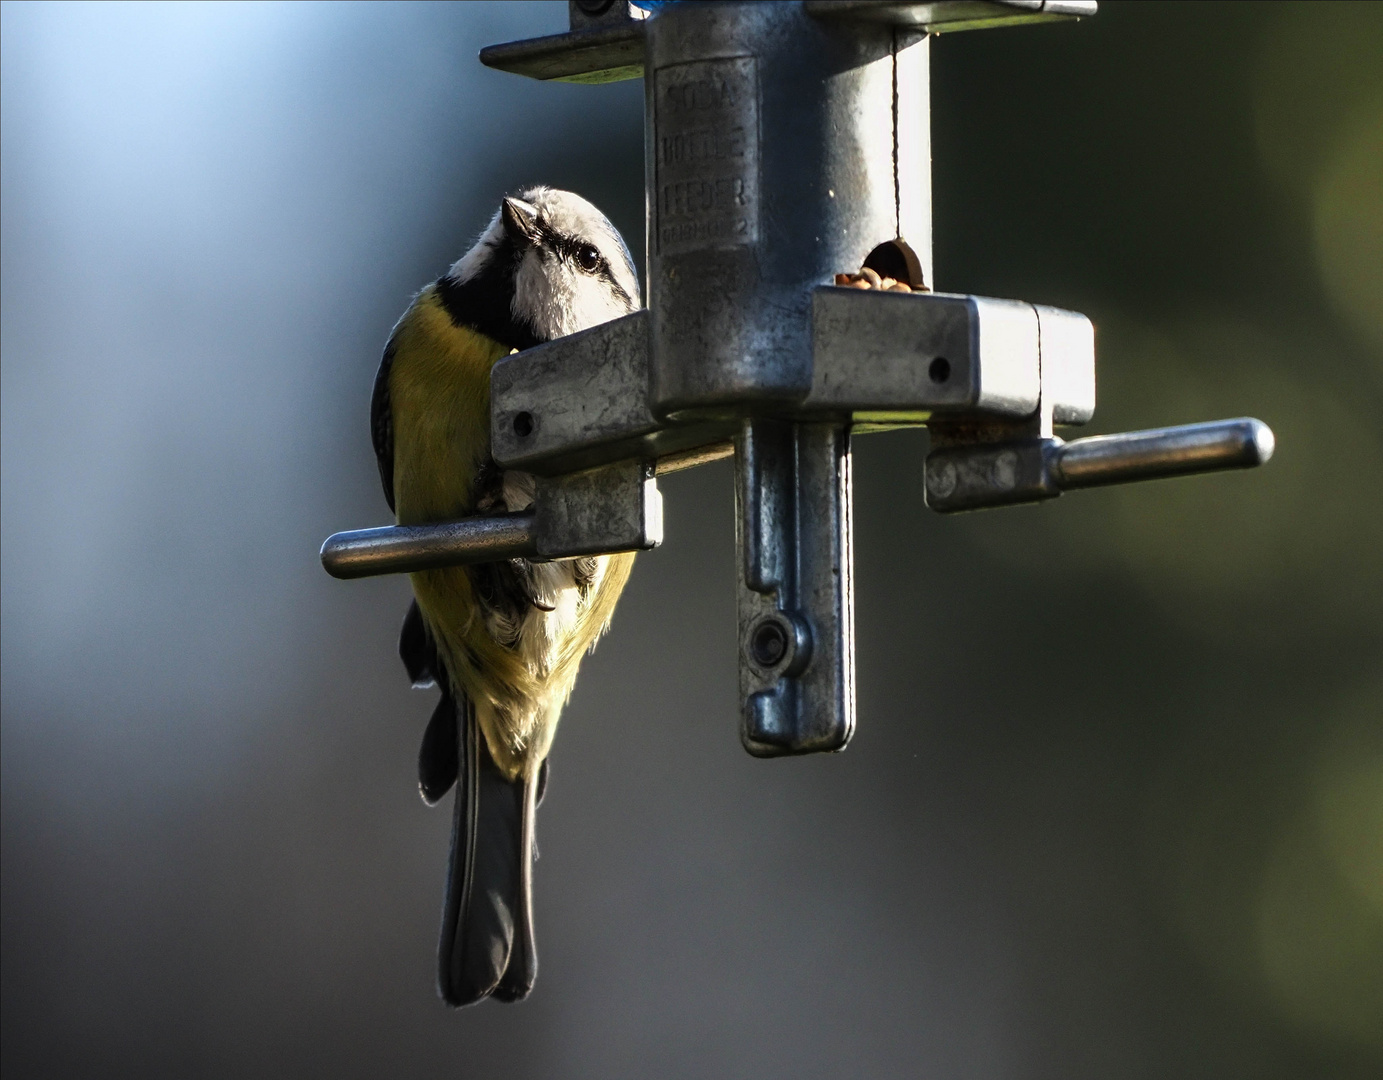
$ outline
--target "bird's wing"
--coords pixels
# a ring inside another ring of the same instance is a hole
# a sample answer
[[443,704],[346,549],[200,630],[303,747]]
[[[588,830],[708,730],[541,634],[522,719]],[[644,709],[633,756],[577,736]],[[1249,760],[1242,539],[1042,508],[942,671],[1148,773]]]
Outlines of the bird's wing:
[[394,435],[390,391],[390,376],[396,348],[397,330],[386,345],[374,384],[371,408],[371,435],[386,500],[391,511],[395,511],[394,476]]
[[458,711],[465,712],[466,702],[462,702],[460,708],[451,693],[444,689],[425,732],[420,749],[418,762],[420,795],[428,805],[436,805],[457,781],[459,772],[459,746]]
[[415,689],[424,689],[435,684],[441,685],[443,669],[437,654],[436,645],[415,598],[407,611],[401,630],[399,642],[399,653]]

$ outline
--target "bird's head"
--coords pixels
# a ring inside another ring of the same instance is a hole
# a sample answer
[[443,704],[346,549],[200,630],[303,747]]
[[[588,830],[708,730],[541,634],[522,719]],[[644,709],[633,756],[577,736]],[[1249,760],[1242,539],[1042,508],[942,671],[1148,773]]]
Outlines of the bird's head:
[[633,312],[641,306],[638,282],[630,253],[618,231],[594,205],[572,192],[534,186],[505,199],[475,246],[452,267],[446,279],[470,298],[467,307],[476,304],[490,308],[489,318],[508,316],[513,322],[512,336],[500,339],[520,347],[570,334]]

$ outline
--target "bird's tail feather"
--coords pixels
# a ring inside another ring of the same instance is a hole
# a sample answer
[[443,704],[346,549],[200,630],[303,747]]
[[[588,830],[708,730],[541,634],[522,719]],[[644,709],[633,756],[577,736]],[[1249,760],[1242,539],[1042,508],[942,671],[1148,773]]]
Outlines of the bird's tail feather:
[[454,827],[439,950],[439,993],[451,1006],[466,1006],[493,994],[498,1000],[517,1001],[529,994],[536,976],[537,962],[532,926],[531,888],[534,814],[538,784],[533,780],[507,781],[493,762],[468,700],[456,699],[453,713],[458,747]]
[[533,927],[532,896],[532,871],[535,857],[534,828],[539,779],[521,780],[522,815],[520,835],[520,886],[517,906],[514,913],[516,920],[514,945],[506,971],[493,994],[500,1001],[513,1002],[526,998],[533,988],[537,974],[537,959]]

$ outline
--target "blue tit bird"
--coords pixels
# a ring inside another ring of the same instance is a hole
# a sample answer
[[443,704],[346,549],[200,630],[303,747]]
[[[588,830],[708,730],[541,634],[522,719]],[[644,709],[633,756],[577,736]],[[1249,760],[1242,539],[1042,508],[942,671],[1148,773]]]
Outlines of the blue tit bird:
[[[537,970],[531,899],[535,811],[546,783],[548,751],[582,659],[607,628],[632,566],[633,554],[543,562],[520,560],[412,573],[413,597],[400,637],[400,654],[415,686],[438,685],[442,695],[424,735],[419,761],[420,791],[430,805],[456,785],[453,834],[439,950],[439,993],[453,1007],[484,999],[521,1000],[532,990]],[[375,382],[370,425],[384,492],[400,526],[440,522],[478,513],[526,510],[534,500],[535,482],[531,474],[497,468],[490,451],[490,382],[493,363],[511,353],[631,313],[641,305],[633,259],[619,233],[594,205],[570,192],[535,186],[504,200],[478,241],[445,275],[422,290],[392,331]]]

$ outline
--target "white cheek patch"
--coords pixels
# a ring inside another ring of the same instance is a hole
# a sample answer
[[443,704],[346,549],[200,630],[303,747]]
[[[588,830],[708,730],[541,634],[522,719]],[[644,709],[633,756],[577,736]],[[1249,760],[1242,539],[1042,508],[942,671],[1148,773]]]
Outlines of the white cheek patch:
[[550,339],[577,332],[627,314],[632,308],[607,282],[593,275],[582,272],[560,259],[531,248],[525,255],[516,273],[513,313],[533,326],[539,338]]
[[550,312],[559,305],[554,293],[552,274],[560,269],[554,265],[546,265],[543,253],[535,249],[529,249],[524,255],[516,272],[512,312],[517,318],[531,323],[540,338],[556,336],[547,331],[551,322]]
[[569,333],[608,321],[628,313],[629,307],[607,282],[593,276],[582,274],[573,281],[573,317],[582,324],[573,328]]

